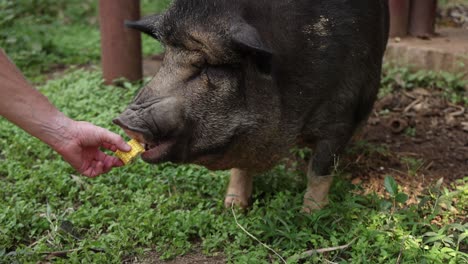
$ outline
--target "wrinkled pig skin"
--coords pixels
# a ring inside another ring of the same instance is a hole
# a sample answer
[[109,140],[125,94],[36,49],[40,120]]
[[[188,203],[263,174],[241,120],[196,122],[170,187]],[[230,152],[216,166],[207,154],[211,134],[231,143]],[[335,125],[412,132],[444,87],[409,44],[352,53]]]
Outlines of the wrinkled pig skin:
[[[246,179],[245,173],[252,174],[268,170],[289,152],[290,148],[298,145],[311,147],[314,154],[309,164],[309,184],[307,193],[318,193],[311,184],[323,181],[320,177],[330,174],[330,169],[358,126],[364,122],[372,109],[379,88],[382,60],[388,37],[388,9],[386,0],[331,0],[323,1],[301,0],[175,0],[170,8],[163,14],[146,17],[139,21],[129,22],[127,26],[141,31],[155,38],[165,46],[165,54],[161,69],[139,92],[135,99],[115,121],[131,136],[147,144],[147,151],[141,156],[148,163],[170,162],[199,164],[214,170],[234,168],[239,179]],[[231,177],[234,192],[249,182],[236,187]]]

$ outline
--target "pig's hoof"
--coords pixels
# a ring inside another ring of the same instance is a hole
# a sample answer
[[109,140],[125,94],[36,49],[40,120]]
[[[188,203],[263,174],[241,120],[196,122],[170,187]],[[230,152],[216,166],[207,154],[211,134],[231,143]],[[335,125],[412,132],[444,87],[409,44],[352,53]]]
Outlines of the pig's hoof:
[[224,204],[226,208],[231,208],[232,206],[240,208],[245,209],[250,205],[250,199],[247,197],[242,197],[241,195],[231,194],[227,194],[225,198]]
[[329,203],[328,198],[329,197],[326,197],[320,201],[318,201],[314,199],[311,197],[306,197],[308,198],[304,198],[304,202],[302,210],[303,213],[309,214],[319,210],[326,206]]

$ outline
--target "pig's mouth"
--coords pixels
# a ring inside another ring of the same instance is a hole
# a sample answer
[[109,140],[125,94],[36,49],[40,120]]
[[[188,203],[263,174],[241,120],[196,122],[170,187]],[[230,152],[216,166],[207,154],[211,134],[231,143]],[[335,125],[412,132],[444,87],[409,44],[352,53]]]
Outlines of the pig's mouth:
[[166,162],[181,163],[194,163],[215,168],[219,168],[220,160],[224,160],[224,155],[231,146],[231,142],[234,141],[233,137],[226,139],[223,143],[213,144],[209,146],[205,146],[203,149],[199,147],[194,147],[194,142],[193,137],[186,132],[181,132],[182,128],[178,133],[168,133],[164,136],[156,136],[157,133],[151,133],[150,130],[127,125],[119,119],[114,119],[114,123],[122,127],[127,135],[141,143],[145,150],[141,155],[142,160],[148,163],[157,164]]
[[151,163],[160,163],[164,162],[169,161],[173,158],[174,154],[174,150],[176,143],[176,137],[161,137],[157,139],[148,130],[135,127],[127,125],[118,118],[113,120],[113,122],[123,128],[126,134],[130,137],[136,140],[142,144],[146,151],[141,154],[141,158],[146,162]]
[[145,162],[152,163],[158,163],[162,162],[167,161],[170,155],[172,147],[175,145],[176,141],[175,139],[168,139],[166,140],[160,140],[154,143],[142,142],[140,142],[144,144],[145,151],[146,152],[142,153],[141,157]]

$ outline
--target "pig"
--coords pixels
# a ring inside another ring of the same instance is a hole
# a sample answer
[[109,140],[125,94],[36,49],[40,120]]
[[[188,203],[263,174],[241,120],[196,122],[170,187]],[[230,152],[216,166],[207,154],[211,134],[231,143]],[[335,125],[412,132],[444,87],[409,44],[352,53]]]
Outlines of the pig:
[[289,154],[293,146],[310,147],[313,153],[307,168],[307,188],[304,195],[303,211],[308,212],[322,208],[328,203],[328,193],[332,180],[331,169],[354,133],[366,120],[373,107],[379,88],[383,56],[386,48],[389,27],[388,4],[386,0],[207,0],[175,0],[166,12],[127,22],[127,26],[152,36],[166,48],[161,69],[139,92],[122,114],[113,121],[131,137],[145,144],[146,151],[140,156],[147,163],[172,162],[178,164],[198,164],[213,170],[232,170],[224,202],[225,206],[248,207],[253,187],[253,176],[271,168]]

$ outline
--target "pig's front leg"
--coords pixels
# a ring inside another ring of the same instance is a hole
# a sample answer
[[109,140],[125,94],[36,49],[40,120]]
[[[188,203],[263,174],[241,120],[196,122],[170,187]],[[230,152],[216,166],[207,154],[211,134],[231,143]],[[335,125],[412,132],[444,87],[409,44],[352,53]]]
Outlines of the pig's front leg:
[[242,208],[246,208],[249,206],[252,193],[253,185],[253,175],[247,171],[240,169],[233,168],[231,171],[230,181],[227,190],[225,201],[225,207],[229,208],[233,205],[238,206]]
[[336,158],[338,154],[343,147],[346,140],[339,141],[335,140],[330,141],[329,140],[319,141],[315,148],[313,157],[309,160],[307,175],[308,181],[306,193],[304,195],[303,212],[308,213],[322,208],[329,203],[328,194],[333,181],[333,177],[330,173],[332,167],[336,161]]
[[308,213],[318,210],[322,208],[329,203],[328,198],[328,193],[331,185],[333,181],[333,175],[320,176],[316,176],[315,172],[309,170],[308,175],[308,184],[306,192],[304,196],[303,212]]

